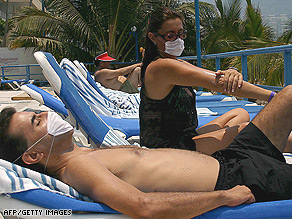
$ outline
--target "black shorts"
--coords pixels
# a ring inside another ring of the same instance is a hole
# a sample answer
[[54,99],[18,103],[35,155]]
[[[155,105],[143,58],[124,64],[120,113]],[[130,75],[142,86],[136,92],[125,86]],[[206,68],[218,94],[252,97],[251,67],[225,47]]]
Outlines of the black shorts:
[[226,149],[215,152],[212,156],[218,160],[220,164],[220,170],[215,190],[224,190],[229,189],[237,185],[245,185],[250,188],[256,199],[256,201],[266,201],[290,199],[292,198],[292,165],[286,163],[282,154],[258,128],[253,124],[251,123],[238,134],[234,140]]

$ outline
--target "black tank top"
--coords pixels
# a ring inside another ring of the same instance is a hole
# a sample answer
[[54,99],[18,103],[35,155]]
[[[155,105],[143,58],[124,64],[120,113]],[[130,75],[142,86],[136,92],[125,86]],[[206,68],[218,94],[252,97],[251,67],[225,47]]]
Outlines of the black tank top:
[[144,84],[143,82],[140,94],[141,98],[139,111],[140,123],[140,137],[141,145],[151,148],[176,148],[192,150],[196,150],[195,143],[191,138],[197,135],[196,129],[198,125],[196,106],[196,95],[191,87],[185,87],[176,85],[164,99],[160,100],[152,100],[145,95]]

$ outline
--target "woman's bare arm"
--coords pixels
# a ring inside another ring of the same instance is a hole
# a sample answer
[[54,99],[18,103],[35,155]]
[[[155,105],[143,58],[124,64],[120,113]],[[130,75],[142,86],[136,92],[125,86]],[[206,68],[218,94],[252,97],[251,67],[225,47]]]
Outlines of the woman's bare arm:
[[230,94],[237,96],[263,100],[267,101],[271,93],[272,92],[251,84],[242,80],[242,75],[235,70],[231,69],[226,71],[222,71],[217,73],[209,70],[203,69],[181,60],[167,59],[158,59],[150,64],[147,68],[145,75],[146,92],[149,98],[156,99],[163,99],[170,91],[174,85],[203,87],[218,92]]

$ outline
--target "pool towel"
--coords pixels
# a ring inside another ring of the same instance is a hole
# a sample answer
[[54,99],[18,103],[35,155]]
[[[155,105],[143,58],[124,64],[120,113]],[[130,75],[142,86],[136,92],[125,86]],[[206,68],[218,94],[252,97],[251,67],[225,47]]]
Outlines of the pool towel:
[[81,194],[71,187],[64,183],[54,178],[20,166],[9,162],[2,159],[0,159],[0,192],[1,194],[21,192],[36,189],[40,189],[56,193],[81,200],[86,201],[93,201],[89,198]]

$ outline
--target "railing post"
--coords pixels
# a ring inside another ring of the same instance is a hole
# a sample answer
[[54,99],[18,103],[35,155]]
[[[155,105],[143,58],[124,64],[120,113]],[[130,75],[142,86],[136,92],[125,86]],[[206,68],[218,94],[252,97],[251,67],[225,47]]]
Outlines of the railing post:
[[242,53],[241,59],[242,69],[242,73],[244,81],[248,81],[248,73],[247,60],[247,56],[243,54]]
[[[220,58],[218,57],[216,57],[215,60],[216,67],[216,71],[220,70],[221,68]],[[218,92],[217,91],[217,95],[220,95],[222,93]]]
[[292,80],[291,63],[291,52],[284,51],[284,86],[290,85],[292,84]]
[[201,45],[200,28],[200,24],[199,7],[199,0],[195,0],[195,12],[196,34],[196,43],[197,59],[197,65],[198,67],[202,67],[201,49]]
[[1,67],[2,71],[2,77],[3,81],[5,78],[4,74],[5,76],[4,71],[4,67],[3,66]]
[[216,71],[220,70],[221,68],[220,62],[220,58],[218,57],[215,58],[216,67]]
[[[244,81],[248,81],[248,74],[247,59],[247,55],[242,54],[241,57],[242,72],[243,78]],[[248,98],[243,98],[243,100],[248,100]]]
[[27,80],[30,80],[30,67],[28,64],[26,67],[26,74]]

